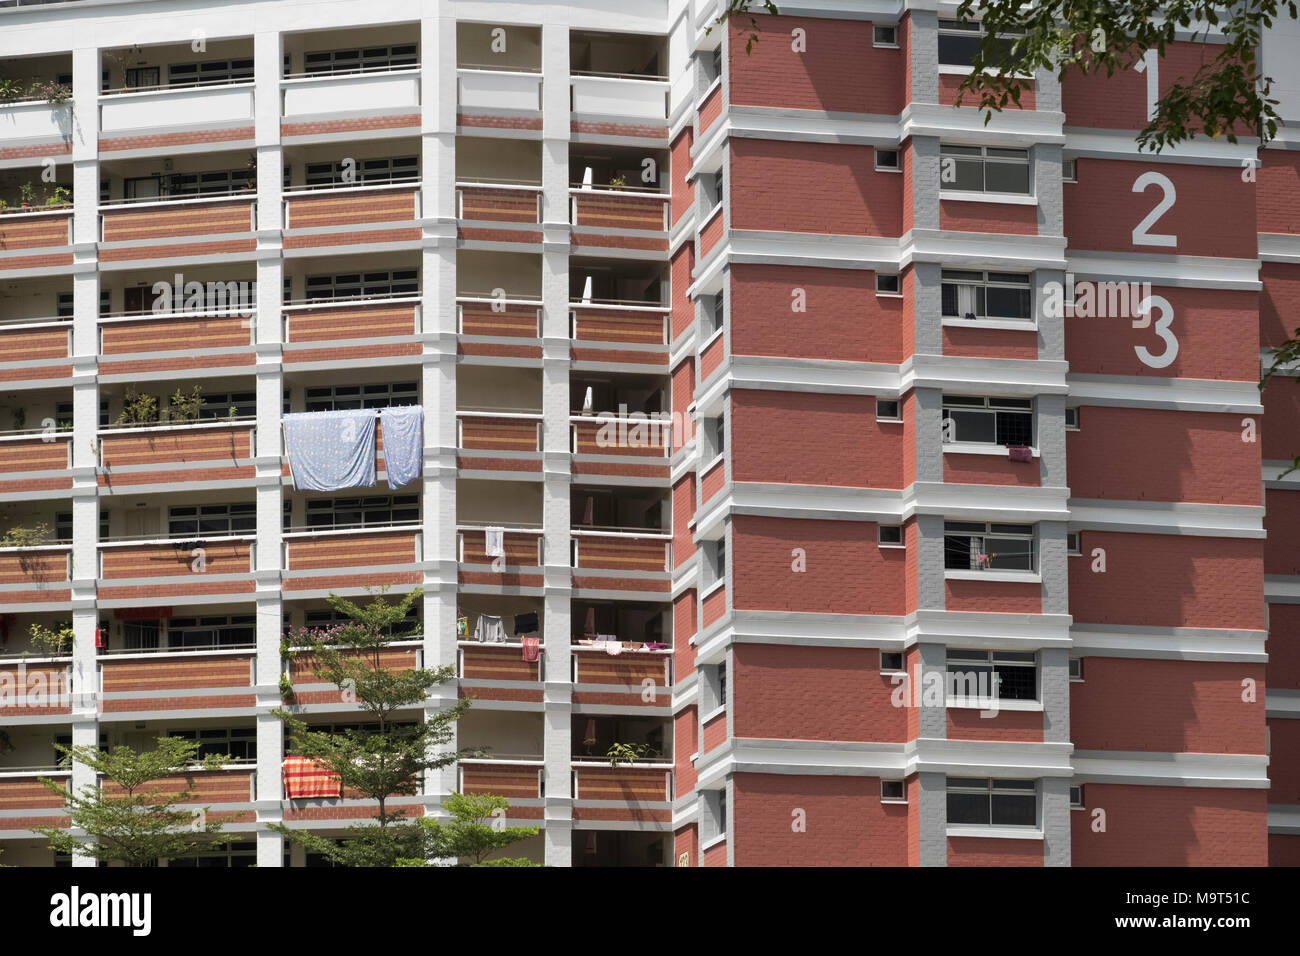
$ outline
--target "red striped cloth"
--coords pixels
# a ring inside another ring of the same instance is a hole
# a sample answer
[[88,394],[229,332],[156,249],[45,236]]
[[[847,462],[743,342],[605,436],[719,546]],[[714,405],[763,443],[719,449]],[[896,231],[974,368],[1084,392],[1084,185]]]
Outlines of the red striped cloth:
[[539,639],[531,637],[521,637],[522,647],[522,659],[527,662],[533,662],[538,660],[539,652]]
[[341,797],[341,778],[313,760],[303,757],[288,756],[284,758],[282,769],[284,789],[286,799],[297,799],[327,797]]

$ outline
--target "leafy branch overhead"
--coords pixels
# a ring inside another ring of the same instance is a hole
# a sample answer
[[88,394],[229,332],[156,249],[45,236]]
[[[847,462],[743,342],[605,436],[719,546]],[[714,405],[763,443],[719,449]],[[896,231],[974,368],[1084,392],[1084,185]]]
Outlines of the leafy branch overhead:
[[1259,50],[1262,34],[1280,16],[1297,17],[1297,3],[1261,0],[1229,6],[1201,0],[1129,0],[1119,3],[1080,3],[1063,0],[1029,3],[1018,0],[963,0],[957,11],[958,20],[983,24],[983,36],[960,91],[977,96],[979,108],[992,112],[1016,103],[1036,72],[1043,69],[1063,79],[1072,71],[1110,76],[1122,70],[1139,69],[1148,50],[1162,57],[1175,39],[1203,43],[1201,63],[1190,76],[1162,77],[1161,91],[1147,126],[1136,136],[1140,147],[1157,152],[1204,133],[1236,143],[1239,135],[1254,136],[1266,142],[1275,135],[1280,121],[1276,99],[1270,96],[1271,80],[1260,73]]
[[758,21],[754,15],[756,11],[756,1],[768,15],[778,15],[779,11],[773,0],[726,0],[725,4],[715,19],[706,29],[706,34],[711,33],[714,25],[722,25],[735,18],[742,17],[747,17],[752,31],[747,40],[745,49],[747,54],[752,52],[753,44],[758,41]]

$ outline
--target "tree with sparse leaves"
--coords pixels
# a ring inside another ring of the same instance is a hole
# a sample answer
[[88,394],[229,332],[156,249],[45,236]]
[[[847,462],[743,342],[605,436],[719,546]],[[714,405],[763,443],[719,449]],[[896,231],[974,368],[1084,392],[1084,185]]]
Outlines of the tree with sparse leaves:
[[[400,712],[423,707],[430,689],[455,677],[455,667],[399,669],[384,664],[384,651],[395,641],[412,638],[420,632],[407,626],[408,614],[423,592],[419,588],[391,603],[381,591],[364,604],[331,594],[330,605],[349,620],[324,634],[306,629],[290,634],[291,642],[301,642],[312,659],[312,670],[321,681],[338,686],[346,700],[356,701],[363,715],[363,726],[331,732],[316,730],[298,715],[284,710],[274,712],[285,724],[292,754],[308,758],[339,777],[343,787],[378,802],[374,823],[353,825],[341,841],[275,824],[272,828],[340,866],[393,866],[401,859],[423,857],[424,831],[401,810],[388,809],[393,796],[416,794],[420,779],[426,772],[449,766],[478,751],[449,751],[442,749],[454,740],[454,724],[471,704],[467,698],[422,720],[400,719]],[[285,647],[288,654],[302,652]]]
[[75,763],[83,764],[103,778],[102,785],[83,787],[80,794],[50,778],[39,778],[44,787],[66,800],[71,828],[33,827],[49,840],[50,848],[56,853],[89,855],[102,863],[119,862],[129,867],[153,866],[162,858],[173,860],[193,857],[225,841],[216,838],[223,824],[207,817],[207,809],[193,806],[196,796],[190,777],[179,792],[169,792],[163,781],[199,770],[216,770],[231,759],[228,755],[211,755],[197,760],[198,742],[164,736],[153,751],[138,751],[124,745],[105,750],[92,746],[55,747]]

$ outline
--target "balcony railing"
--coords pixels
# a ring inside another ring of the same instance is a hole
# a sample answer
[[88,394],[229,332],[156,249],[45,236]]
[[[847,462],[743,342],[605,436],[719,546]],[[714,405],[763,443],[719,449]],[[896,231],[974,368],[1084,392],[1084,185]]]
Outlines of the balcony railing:
[[458,792],[469,794],[493,794],[513,800],[541,799],[544,795],[544,765],[542,759],[518,758],[494,758],[490,759],[463,759],[458,764]]
[[571,79],[571,109],[574,114],[613,116],[640,121],[666,121],[668,114],[669,82],[662,78],[609,74],[601,75],[574,75]]
[[39,778],[48,778],[66,787],[70,786],[71,772],[68,768],[50,767],[23,767],[8,769],[0,769],[0,830],[29,829],[33,822],[32,817],[50,818],[41,824],[53,824],[56,819],[66,815],[65,800],[42,784]]
[[539,111],[542,107],[542,74],[530,72],[472,69],[458,69],[457,104],[461,110],[481,109],[517,111]]
[[519,183],[467,182],[456,183],[457,217],[464,220],[521,223],[539,223],[542,219],[543,194],[540,185]]
[[[11,251],[26,249],[45,249],[69,246],[72,240],[72,209],[67,206],[9,210],[0,214],[0,249]],[[3,130],[4,108],[0,106],[0,136]]]
[[[284,191],[284,229],[292,229],[352,225],[366,223],[410,222],[421,218],[420,185],[417,181],[370,185],[354,185],[325,189],[309,187]],[[354,241],[364,241],[363,233],[353,237]]]
[[98,449],[101,468],[113,468],[242,460],[251,459],[255,441],[255,428],[250,419],[219,419],[215,420],[171,425],[126,426],[100,429]]
[[101,135],[143,129],[187,125],[200,115],[206,123],[212,125],[224,123],[252,124],[254,119],[254,85],[250,80],[236,83],[217,83],[212,85],[142,90],[118,90],[101,94],[99,105]]
[[0,105],[0,143],[22,144],[31,141],[46,141],[70,138],[72,130],[72,107],[70,103],[52,104],[45,100],[29,100]]
[[68,658],[34,658],[0,662],[0,685],[8,688],[0,697],[0,711],[10,716],[36,716],[65,714],[70,712],[73,689],[72,668]]
[[463,564],[491,564],[504,558],[505,565],[516,566],[539,567],[544,563],[543,536],[540,528],[513,527],[502,527],[504,556],[490,556],[486,553],[485,538],[486,526],[457,525],[458,561]]
[[120,313],[100,317],[98,325],[100,355],[116,355],[247,347],[255,344],[256,322],[251,320],[252,311],[236,311],[237,307],[230,309],[216,309],[197,312],[174,312],[135,314]]
[[99,578],[106,580],[121,580],[173,577],[191,577],[197,580],[212,579],[217,576],[247,574],[254,570],[254,534],[241,534],[190,538],[126,538],[106,540],[99,545]]
[[624,571],[629,572],[666,572],[670,570],[671,546],[671,535],[649,531],[597,530],[574,528],[572,534],[572,566],[579,569]]
[[574,800],[617,801],[631,803],[658,803],[671,801],[673,797],[673,772],[670,764],[649,761],[611,767],[608,762],[600,763],[575,758],[572,767]]
[[496,684],[505,683],[532,682],[540,680],[540,655],[545,650],[539,647],[539,661],[524,661],[522,655],[522,644],[518,642],[492,643],[471,641],[459,641],[457,649],[458,675],[463,680]]
[[0,476],[31,472],[57,472],[71,467],[71,435],[67,432],[45,431],[41,428],[21,431],[0,433]]
[[256,229],[256,201],[251,192],[243,194],[164,198],[153,200],[119,200],[101,204],[99,208],[101,241],[110,242],[246,233]]
[[[40,318],[20,320],[0,320],[0,365],[14,367],[2,376],[7,379],[45,377],[39,369],[69,358],[71,354],[72,318]],[[65,366],[67,375],[71,370]]]
[[672,683],[672,649],[656,650],[625,650],[612,657],[603,647],[572,647],[572,679],[575,684],[613,685],[623,687],[635,687],[639,692],[647,679],[656,687],[668,689]]
[[71,545],[52,544],[25,548],[0,548],[0,603],[18,603],[40,599],[33,594],[32,588],[39,590],[53,585],[71,581]]
[[571,337],[576,341],[593,341],[645,346],[663,346],[668,342],[670,310],[657,304],[621,302],[577,302],[570,302]]
[[[161,690],[206,690],[220,688],[251,688],[254,682],[253,667],[254,656],[250,651],[220,647],[196,649],[123,650],[101,657],[99,663],[100,689],[104,695],[128,695]],[[122,709],[105,703],[105,710]]]
[[541,338],[543,309],[539,298],[508,295],[500,299],[489,296],[471,296],[457,296],[458,330],[463,335],[515,338]]
[[633,188],[595,187],[577,187],[570,190],[570,222],[576,226],[631,230],[664,231],[669,227],[669,196],[654,190],[644,190]]
[[399,565],[409,567],[423,560],[423,535],[419,525],[399,525],[338,529],[312,529],[291,531],[283,535],[283,561],[286,570],[295,571]]
[[[195,794],[191,803],[212,805],[248,803],[256,799],[256,772],[252,761],[232,761],[218,770],[191,769],[187,772],[172,774],[150,783],[150,789],[156,788],[161,794],[174,795],[190,790]],[[99,785],[106,796],[120,797],[126,794],[120,785],[101,776]]]
[[458,448],[469,451],[501,451],[531,453],[539,452],[542,446],[543,416],[538,412],[457,411],[458,435]]
[[389,112],[419,112],[421,67],[404,65],[396,69],[372,70],[336,75],[304,74],[284,79],[281,83],[282,113],[285,118],[314,115],[344,111],[371,111],[380,103]]
[[576,455],[610,455],[643,458],[663,458],[669,456],[671,444],[671,423],[656,416],[654,420],[619,419],[609,415],[592,416],[571,416],[572,453]]
[[410,297],[395,296],[372,299],[341,300],[330,302],[305,302],[283,306],[284,341],[294,343],[353,338],[378,338],[416,335],[423,331],[422,308],[417,295]]

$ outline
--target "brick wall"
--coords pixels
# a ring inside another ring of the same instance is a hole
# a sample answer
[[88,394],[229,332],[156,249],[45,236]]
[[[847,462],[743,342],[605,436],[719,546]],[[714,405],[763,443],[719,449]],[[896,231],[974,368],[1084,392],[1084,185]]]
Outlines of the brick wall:
[[[731,562],[734,582],[733,607],[750,609],[861,614],[903,614],[904,550],[879,548],[875,522],[805,520],[734,515]],[[805,549],[806,572],[792,571],[796,548]]]

